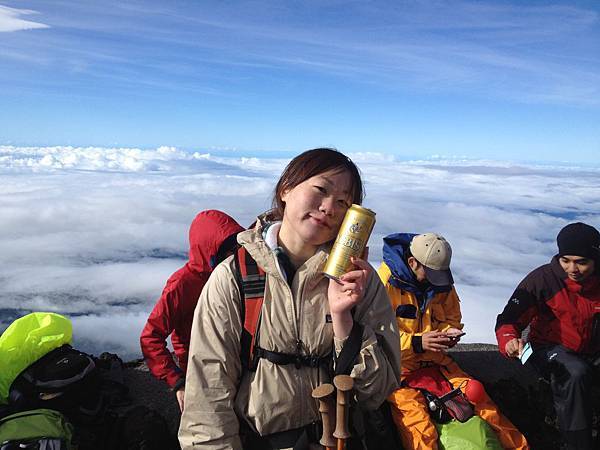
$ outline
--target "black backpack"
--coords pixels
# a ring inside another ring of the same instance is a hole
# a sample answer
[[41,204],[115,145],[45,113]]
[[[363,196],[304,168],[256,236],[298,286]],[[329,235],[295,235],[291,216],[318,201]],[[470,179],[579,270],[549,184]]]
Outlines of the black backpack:
[[85,416],[93,417],[98,415],[102,409],[102,399],[100,394],[98,372],[94,360],[91,356],[72,348],[70,345],[66,344],[51,351],[32,364],[20,374],[12,383],[9,390],[9,403],[18,410],[45,408],[59,411],[68,416],[72,421],[74,417]]
[[133,406],[124,378],[123,364],[116,354],[104,353],[97,358],[75,349],[68,345],[64,345],[51,351],[32,364],[15,379],[9,390],[10,411],[22,411],[40,408],[52,409],[63,413],[75,427],[74,440],[79,450],[167,450],[179,448],[177,442],[173,442],[165,419],[157,412],[144,406]]

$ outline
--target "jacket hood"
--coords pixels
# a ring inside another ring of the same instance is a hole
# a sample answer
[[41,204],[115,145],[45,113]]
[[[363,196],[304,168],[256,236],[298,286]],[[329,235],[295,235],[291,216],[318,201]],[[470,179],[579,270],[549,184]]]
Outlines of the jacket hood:
[[389,268],[393,276],[390,280],[391,284],[399,288],[406,288],[407,285],[416,287],[416,280],[412,271],[407,265],[405,261],[405,255],[410,246],[412,239],[418,234],[408,233],[396,233],[384,237],[383,256],[383,260]]
[[412,233],[396,233],[384,237],[383,256],[383,260],[390,270],[392,275],[388,282],[393,286],[411,292],[427,301],[437,293],[442,292],[448,292],[452,289],[452,285],[446,286],[439,286],[429,285],[424,292],[416,279],[413,272],[407,265],[405,261],[405,255],[410,246],[412,239],[418,234]]
[[198,272],[211,272],[216,264],[216,257],[220,247],[227,238],[244,230],[235,220],[228,215],[218,210],[207,210],[199,213],[194,219],[190,227],[189,234],[189,242],[190,246],[188,267],[193,271]]

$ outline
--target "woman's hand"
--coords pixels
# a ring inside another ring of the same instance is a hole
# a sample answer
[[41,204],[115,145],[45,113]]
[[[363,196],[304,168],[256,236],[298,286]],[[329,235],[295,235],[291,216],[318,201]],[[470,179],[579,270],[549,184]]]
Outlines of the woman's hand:
[[371,270],[371,266],[365,261],[359,258],[352,257],[352,263],[356,266],[357,270],[352,270],[339,277],[340,283],[330,279],[328,291],[328,297],[331,315],[343,313],[352,309],[355,305],[359,303],[362,298],[368,275]]
[[351,261],[357,269],[349,272],[341,276],[339,282],[332,280],[329,281],[328,294],[329,307],[332,318],[333,328],[335,336],[341,339],[345,338],[349,335],[352,328],[353,321],[351,313],[352,308],[362,300],[365,287],[367,282],[367,278],[371,270],[371,266],[363,259],[352,257]]

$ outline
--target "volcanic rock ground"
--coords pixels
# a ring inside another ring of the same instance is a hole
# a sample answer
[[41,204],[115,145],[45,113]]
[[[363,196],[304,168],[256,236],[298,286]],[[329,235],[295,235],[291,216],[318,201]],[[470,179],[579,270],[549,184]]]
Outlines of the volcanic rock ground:
[[[539,382],[538,377],[533,371],[521,365],[519,361],[505,359],[499,353],[495,345],[485,344],[459,344],[450,354],[462,368],[473,377],[483,382],[488,393],[500,407],[504,414],[525,434],[533,449],[547,450],[560,449],[558,434],[554,426],[552,407],[544,384]],[[125,363],[125,379],[135,403],[151,407],[162,414],[167,420],[172,434],[176,435],[180,416],[175,397],[166,384],[155,379],[149,372],[142,360]]]

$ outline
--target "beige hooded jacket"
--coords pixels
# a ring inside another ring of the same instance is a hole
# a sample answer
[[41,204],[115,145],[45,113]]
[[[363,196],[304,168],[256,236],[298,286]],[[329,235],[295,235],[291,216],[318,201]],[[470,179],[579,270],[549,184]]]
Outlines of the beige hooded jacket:
[[[330,382],[330,375],[324,368],[296,367],[292,364],[276,365],[265,359],[260,359],[255,372],[243,372],[240,357],[240,339],[242,327],[240,308],[240,294],[233,274],[234,266],[233,257],[229,257],[215,269],[204,289],[194,313],[185,394],[185,405],[178,434],[182,449],[202,448],[211,449],[241,449],[238,420],[244,420],[261,435],[302,427],[319,419],[317,405],[311,395],[312,390],[323,382]],[[258,337],[258,345],[267,350],[294,354],[300,340],[304,354],[324,356],[330,354],[333,346],[338,355],[344,342],[334,338],[332,326],[326,318],[329,312],[327,294],[328,280],[321,271],[328,254],[328,246],[321,249],[298,269],[290,286],[282,273],[275,254],[262,238],[262,229],[259,223],[256,228],[239,234],[238,240],[266,273],[265,295]],[[362,348],[350,375],[355,379],[355,397],[366,408],[376,408],[399,386],[400,362],[399,337],[396,323],[387,294],[374,270],[369,276],[363,299],[356,308],[354,318],[364,327]]]

